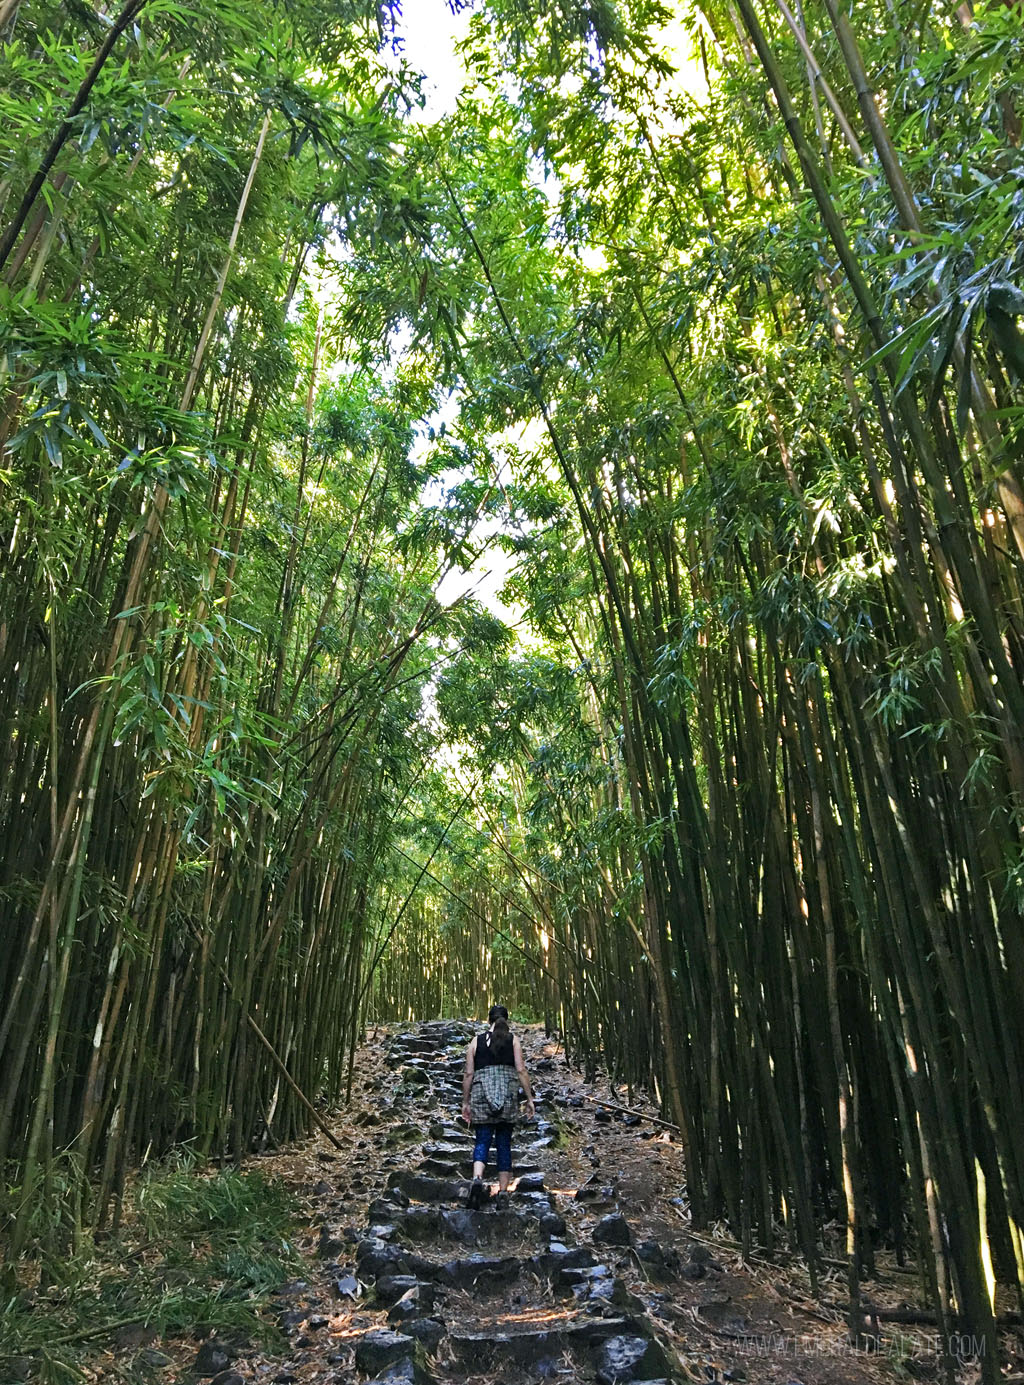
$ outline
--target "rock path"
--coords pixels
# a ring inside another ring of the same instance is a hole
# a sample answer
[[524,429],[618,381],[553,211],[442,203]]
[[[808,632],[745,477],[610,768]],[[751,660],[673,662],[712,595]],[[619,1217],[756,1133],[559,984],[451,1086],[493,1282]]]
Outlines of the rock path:
[[[612,1207],[598,1224],[591,1245],[574,1239],[545,1178],[546,1158],[560,1140],[553,1107],[540,1082],[537,1121],[516,1131],[515,1178],[507,1210],[498,1210],[494,1195],[479,1212],[465,1208],[471,1170],[471,1137],[458,1119],[465,1045],[478,1028],[452,1021],[423,1024],[392,1038],[384,1061],[397,1078],[396,1098],[367,1113],[369,1139],[384,1186],[367,1201],[364,1223],[356,1228],[331,1221],[330,1162],[314,1194],[324,1199],[318,1246],[331,1299],[311,1283],[286,1286],[280,1322],[302,1354],[321,1332],[330,1344],[326,1362],[339,1368],[335,1381],[379,1385],[480,1385],[486,1382],[581,1381],[620,1385],[635,1381],[665,1382],[683,1379],[640,1301],[627,1289],[615,1266],[634,1238],[626,1220]],[[277,1385],[290,1385],[305,1377],[288,1364],[267,1376]],[[383,1091],[392,1084],[380,1075],[371,1084]],[[484,1176],[496,1181],[493,1162]]]
[[649,1122],[585,1105],[584,1085],[553,1059],[538,1031],[521,1033],[537,1100],[537,1121],[517,1129],[514,1145],[515,1180],[507,1209],[468,1210],[471,1135],[458,1121],[466,1043],[480,1028],[463,1021],[433,1021],[400,1030],[368,1044],[360,1059],[359,1112],[339,1133],[344,1152],[318,1147],[270,1159],[308,1198],[313,1232],[307,1277],[282,1287],[276,1299],[287,1350],[229,1363],[216,1355],[217,1343],[205,1342],[206,1365],[191,1368],[217,1385],[527,1385],[539,1382],[628,1385],[632,1382],[744,1381],[754,1385],[861,1385],[881,1377],[858,1360],[793,1355],[788,1345],[749,1353],[762,1334],[807,1329],[743,1269],[686,1231],[680,1151]]

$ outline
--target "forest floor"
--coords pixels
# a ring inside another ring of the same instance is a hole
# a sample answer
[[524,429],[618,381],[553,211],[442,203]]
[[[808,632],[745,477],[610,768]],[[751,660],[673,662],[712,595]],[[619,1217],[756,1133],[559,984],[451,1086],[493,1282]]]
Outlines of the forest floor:
[[[529,1382],[739,1381],[754,1385],[866,1385],[941,1377],[933,1331],[884,1324],[874,1353],[850,1348],[841,1311],[845,1276],[836,1268],[815,1299],[800,1260],[787,1254],[745,1259],[727,1234],[692,1232],[681,1195],[685,1183],[681,1148],[639,1097],[632,1102],[639,1120],[600,1104],[623,1099],[601,1079],[588,1084],[540,1028],[519,1031],[538,1099],[538,1120],[516,1132],[515,1157],[519,1178],[508,1210],[464,1210],[471,1139],[457,1123],[463,1050],[473,1026],[449,1021],[374,1031],[357,1055],[352,1105],[331,1125],[340,1150],[321,1137],[252,1158],[262,1175],[297,1198],[304,1229],[296,1236],[299,1272],[266,1300],[270,1334],[258,1348],[253,1337],[219,1330],[212,1336],[144,1336],[96,1343],[85,1371],[89,1381],[151,1380],[162,1385],[253,1385],[352,1385],[366,1381],[454,1385],[525,1385]],[[871,1303],[897,1309],[920,1300],[915,1276],[891,1266],[864,1288]],[[976,1373],[966,1364],[960,1378],[968,1383]]]

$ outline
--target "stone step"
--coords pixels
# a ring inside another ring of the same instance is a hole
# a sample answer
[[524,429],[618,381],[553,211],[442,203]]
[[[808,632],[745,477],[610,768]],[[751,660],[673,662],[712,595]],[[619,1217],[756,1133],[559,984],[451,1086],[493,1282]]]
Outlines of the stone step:
[[393,1220],[398,1234],[415,1243],[438,1239],[473,1246],[509,1241],[513,1238],[540,1237],[540,1216],[536,1210],[490,1210],[472,1211],[468,1209],[451,1210],[420,1205],[397,1213]]
[[387,1189],[397,1189],[411,1199],[423,1203],[441,1203],[463,1200],[467,1194],[468,1187],[464,1180],[449,1180],[433,1177],[410,1170],[395,1170],[388,1174],[386,1185]]
[[593,1264],[593,1256],[586,1247],[575,1247],[571,1249],[564,1248],[557,1254],[546,1252],[527,1258],[512,1256],[499,1257],[477,1253],[438,1263],[425,1271],[421,1264],[417,1271],[419,1277],[444,1287],[461,1288],[473,1288],[479,1293],[489,1291],[500,1293],[524,1274],[542,1281],[550,1281],[557,1271],[574,1267],[583,1269]]
[[520,1277],[525,1262],[520,1257],[512,1256],[497,1257],[478,1254],[445,1261],[434,1268],[433,1281],[443,1286],[458,1289],[488,1287],[494,1289],[503,1289]]
[[[463,1178],[450,1179],[435,1177],[429,1174],[406,1169],[396,1169],[388,1174],[386,1187],[389,1192],[396,1191],[416,1202],[434,1205],[465,1200],[469,1190],[468,1181]],[[543,1171],[528,1171],[520,1166],[515,1198],[523,1202],[543,1199],[546,1211],[550,1198],[543,1186]]]
[[[594,1360],[599,1355],[603,1344],[617,1338],[638,1337],[637,1325],[627,1317],[553,1319],[549,1309],[544,1311],[544,1326],[524,1322],[510,1324],[507,1315],[502,1326],[478,1330],[457,1330],[449,1333],[448,1346],[456,1362],[462,1366],[497,1379],[512,1368],[527,1368],[539,1375],[555,1374],[557,1359],[570,1351],[574,1356]],[[654,1378],[653,1373],[631,1376],[635,1380]]]
[[589,1267],[577,1267],[559,1266],[552,1276],[552,1282],[556,1290],[569,1291],[578,1304],[585,1305],[590,1311],[598,1312],[613,1308],[636,1315],[642,1315],[644,1311],[642,1303],[628,1291],[623,1281],[605,1263]]
[[[420,1173],[446,1180],[469,1180],[472,1175],[473,1162],[471,1156],[466,1156],[460,1160],[432,1157],[421,1160],[417,1167]],[[517,1160],[513,1153],[514,1178],[543,1172],[542,1167],[534,1162]],[[485,1167],[484,1177],[493,1181],[497,1178],[497,1168],[492,1159]]]
[[[558,1130],[549,1122],[538,1119],[528,1124],[524,1122],[514,1126],[513,1147],[532,1150],[551,1148],[558,1141]],[[437,1121],[429,1125],[427,1132],[429,1139],[426,1143],[435,1146],[459,1146],[464,1149],[467,1140],[472,1140],[474,1127],[456,1124],[452,1121]],[[425,1144],[424,1153],[436,1151],[427,1149]]]
[[355,1361],[358,1369],[367,1373],[384,1371],[406,1358],[416,1359],[417,1341],[410,1336],[390,1330],[373,1329],[365,1332],[355,1341]]
[[568,1271],[595,1267],[594,1255],[588,1246],[569,1247],[552,1241],[548,1249],[526,1259],[514,1256],[497,1257],[478,1252],[456,1258],[435,1260],[407,1246],[372,1238],[364,1238],[355,1249],[359,1278],[383,1285],[382,1298],[389,1299],[404,1286],[412,1287],[418,1280],[451,1287],[469,1287],[481,1280],[499,1285],[503,1282],[511,1282],[523,1271],[541,1280],[552,1280]]
[[[463,1128],[457,1132],[458,1138],[439,1141],[428,1141],[421,1146],[424,1156],[445,1159],[464,1159],[472,1152],[474,1137],[471,1129]],[[531,1154],[550,1147],[546,1138],[532,1139],[524,1141],[517,1138],[518,1132],[513,1137],[513,1152],[514,1158],[517,1150],[524,1154]]]
[[494,1256],[477,1253],[445,1260],[434,1261],[408,1250],[392,1265],[385,1265],[376,1282],[385,1284],[385,1292],[389,1292],[396,1281],[401,1278],[423,1282],[443,1288],[464,1289],[472,1288],[504,1292],[508,1285],[516,1281],[525,1268],[535,1273],[540,1270],[541,1256],[526,1260],[517,1256]]
[[[435,1307],[437,1289],[433,1283],[417,1281],[415,1285],[407,1290],[391,1305],[387,1317],[390,1324],[403,1326],[420,1319],[431,1316]],[[380,1281],[377,1286],[379,1292]]]
[[420,1126],[411,1122],[402,1122],[393,1126],[383,1134],[383,1143],[388,1148],[395,1148],[411,1144],[418,1140],[422,1133]]
[[417,1171],[428,1176],[445,1180],[453,1180],[463,1178],[467,1176],[464,1171],[467,1162],[471,1165],[471,1161],[458,1161],[429,1157],[420,1161],[417,1166]]
[[430,1125],[428,1131],[431,1140],[445,1142],[459,1141],[464,1143],[469,1133],[469,1127],[445,1121],[437,1121]]
[[525,1267],[538,1278],[545,1278],[553,1280],[559,1271],[574,1268],[579,1269],[595,1267],[594,1255],[587,1246],[567,1246],[563,1243],[551,1241],[548,1250],[530,1258]]

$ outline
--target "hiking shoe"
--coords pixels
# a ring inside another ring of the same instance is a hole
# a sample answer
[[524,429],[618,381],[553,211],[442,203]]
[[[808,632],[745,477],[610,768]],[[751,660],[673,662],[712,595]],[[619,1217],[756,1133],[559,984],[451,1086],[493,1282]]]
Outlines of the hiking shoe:
[[509,1193],[506,1191],[499,1191],[496,1198],[496,1210],[501,1211],[508,1210],[510,1203]]
[[467,1206],[471,1211],[479,1211],[484,1200],[485,1192],[484,1186],[482,1180],[476,1178],[472,1180],[467,1199]]

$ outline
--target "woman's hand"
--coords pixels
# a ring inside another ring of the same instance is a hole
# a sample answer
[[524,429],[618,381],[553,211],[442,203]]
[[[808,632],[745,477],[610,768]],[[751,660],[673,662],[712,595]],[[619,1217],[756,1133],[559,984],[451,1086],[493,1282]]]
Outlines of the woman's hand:
[[470,1122],[471,1111],[469,1102],[467,1101],[463,1103],[462,1110],[462,1118],[468,1125]]
[[534,1119],[535,1115],[535,1105],[532,1097],[527,1099],[526,1104],[526,1115],[528,1120]]

